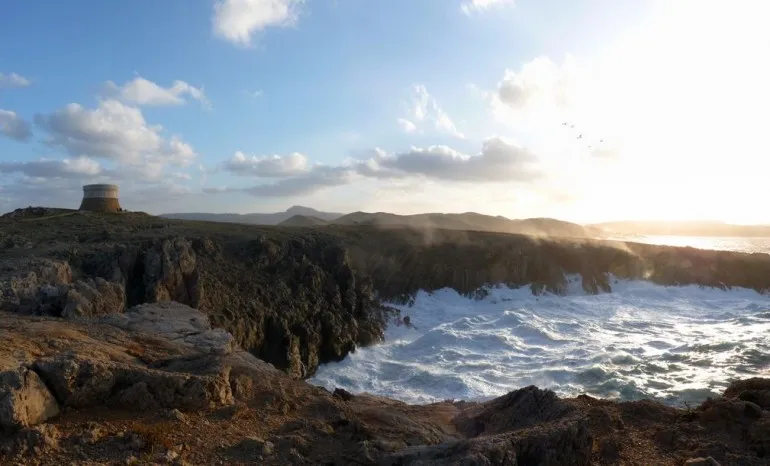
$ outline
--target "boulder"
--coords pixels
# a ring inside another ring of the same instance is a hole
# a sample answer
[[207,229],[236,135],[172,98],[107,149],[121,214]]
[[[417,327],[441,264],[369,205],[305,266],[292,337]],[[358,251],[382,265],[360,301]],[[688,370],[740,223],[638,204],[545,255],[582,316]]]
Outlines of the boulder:
[[24,367],[17,368],[19,369],[0,372],[0,432],[10,433],[26,427],[34,426],[55,416],[59,413],[58,403],[40,378],[35,372]]
[[156,335],[200,352],[225,355],[233,352],[236,346],[233,336],[223,329],[213,329],[207,315],[186,305],[172,302],[139,305],[129,309],[125,313],[108,315],[104,317],[101,321],[130,332],[142,332]]
[[753,402],[765,410],[770,410],[770,378],[752,378],[734,382],[730,384],[723,394],[727,398],[738,398],[744,401]]

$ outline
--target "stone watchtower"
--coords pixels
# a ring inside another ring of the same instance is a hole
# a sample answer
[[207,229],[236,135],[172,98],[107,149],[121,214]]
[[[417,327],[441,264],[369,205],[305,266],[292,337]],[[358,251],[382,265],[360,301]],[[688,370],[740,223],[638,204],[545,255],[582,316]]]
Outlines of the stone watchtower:
[[121,210],[118,199],[118,186],[110,184],[93,184],[83,186],[83,198],[79,210],[84,211],[107,212],[117,212]]

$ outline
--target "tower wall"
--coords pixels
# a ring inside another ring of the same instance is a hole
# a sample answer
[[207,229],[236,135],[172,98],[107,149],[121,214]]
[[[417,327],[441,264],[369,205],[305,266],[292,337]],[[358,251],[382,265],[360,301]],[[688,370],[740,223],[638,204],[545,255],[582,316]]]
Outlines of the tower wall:
[[120,206],[118,198],[118,186],[109,184],[95,184],[93,185],[87,185],[83,186],[83,199],[79,209],[85,211],[108,212],[116,212],[120,211]]

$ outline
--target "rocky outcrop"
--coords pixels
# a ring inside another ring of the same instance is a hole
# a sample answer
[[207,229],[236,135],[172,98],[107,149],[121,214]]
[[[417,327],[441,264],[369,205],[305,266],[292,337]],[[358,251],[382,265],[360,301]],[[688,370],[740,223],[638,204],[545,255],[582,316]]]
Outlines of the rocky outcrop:
[[571,465],[578,466],[590,464],[593,439],[585,414],[560,400],[551,391],[544,391],[533,386],[521,389],[482,405],[475,406],[463,411],[455,419],[455,426],[468,439],[434,446],[421,446],[408,448],[384,458],[379,464],[452,465],[476,464],[481,465]]
[[3,292],[0,298],[0,309],[34,315],[44,315],[69,318],[90,317],[114,313],[123,311],[125,303],[125,292],[122,284],[108,281],[100,277],[80,279],[76,279],[70,263],[66,261],[31,258],[9,263],[12,267],[5,271],[5,277],[0,279],[0,286]]
[[55,396],[62,406],[83,408],[103,404],[143,410],[163,408],[199,409],[214,405],[229,404],[233,401],[229,383],[229,368],[216,361],[206,361],[206,365],[197,359],[196,373],[191,374],[185,370],[192,364],[189,360],[170,360],[155,368],[131,364],[93,360],[84,355],[72,355],[66,354],[36,361],[33,367],[51,388]]
[[131,308],[125,314],[78,320],[0,313],[0,332],[5,339],[0,348],[0,463],[46,465],[125,462],[127,457],[137,465],[187,461],[192,464],[249,464],[478,465],[613,465],[617,464],[677,466],[702,457],[718,464],[762,465],[767,462],[770,412],[747,397],[762,400],[769,386],[766,378],[735,382],[722,396],[693,409],[678,409],[650,401],[620,403],[583,396],[562,400],[549,391],[529,386],[484,403],[444,402],[427,405],[411,405],[365,394],[333,393],[294,379],[232,344],[233,338],[211,328],[206,315],[185,305],[157,303]]
[[59,405],[48,389],[35,372],[23,367],[19,368],[0,372],[0,431],[8,433],[43,422],[59,414]]
[[105,316],[99,321],[122,329],[129,332],[138,332],[155,335],[168,340],[174,343],[203,353],[210,354],[228,355],[234,352],[236,348],[236,344],[232,335],[222,328],[212,328],[208,316],[188,306],[174,302],[164,302],[137,306],[128,310],[124,313]]
[[110,315],[144,304],[176,301],[204,311],[214,326],[228,331],[239,346],[299,379],[312,376],[320,363],[341,360],[357,347],[380,341],[388,317],[394,311],[380,305],[380,301],[408,302],[420,288],[428,291],[450,287],[468,296],[483,296],[484,287],[503,283],[513,287],[529,286],[533,294],[566,294],[569,282],[578,279],[585,293],[611,292],[614,278],[645,279],[664,284],[694,284],[724,288],[739,286],[764,292],[770,288],[770,255],[754,255],[614,242],[540,238],[484,232],[329,226],[322,229],[299,229],[178,221],[137,214],[104,217],[90,212],[29,219],[1,218],[3,234],[30,243],[29,251],[0,247],[0,309],[27,314],[82,318]]

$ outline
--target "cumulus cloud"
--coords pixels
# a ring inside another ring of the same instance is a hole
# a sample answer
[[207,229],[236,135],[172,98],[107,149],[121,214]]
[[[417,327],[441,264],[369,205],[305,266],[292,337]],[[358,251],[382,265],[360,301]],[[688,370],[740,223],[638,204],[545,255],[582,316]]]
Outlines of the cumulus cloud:
[[32,135],[29,123],[20,117],[13,111],[0,109],[0,135],[22,142],[29,140]]
[[234,174],[245,176],[263,177],[270,178],[295,176],[306,173],[310,170],[309,164],[307,159],[302,153],[293,153],[286,156],[275,155],[269,156],[253,156],[249,157],[238,150],[232,158],[225,162],[224,168]]
[[213,30],[216,35],[235,44],[247,46],[251,44],[252,36],[256,33],[264,30],[269,27],[286,27],[295,24],[298,18],[299,10],[305,0],[219,0],[214,4]]
[[551,111],[571,108],[576,104],[578,80],[576,65],[573,59],[568,57],[562,65],[557,64],[547,57],[539,57],[526,63],[518,70],[506,70],[503,80],[499,83],[496,97],[499,102],[516,111]]
[[469,15],[472,13],[477,12],[484,11],[494,6],[500,6],[506,4],[514,4],[513,0],[470,0],[462,3],[461,9],[465,14]]
[[408,118],[399,118],[398,122],[403,131],[410,133],[419,130],[421,126],[426,124],[431,125],[437,130],[461,139],[465,137],[456,127],[454,123],[447,113],[441,108],[434,97],[430,95],[425,86],[421,84],[412,85],[412,99],[408,107]]
[[6,74],[0,72],[0,88],[16,88],[27,87],[31,85],[31,81],[23,76],[13,72]]
[[479,154],[473,155],[464,154],[447,146],[434,146],[423,149],[416,148],[400,153],[388,153],[381,149],[374,149],[368,158],[351,161],[338,166],[310,165],[305,157],[295,153],[288,156],[256,157],[248,158],[239,152],[224,165],[227,170],[240,175],[250,176],[258,180],[266,178],[281,178],[273,182],[261,183],[245,188],[206,188],[205,193],[242,191],[259,196],[288,197],[312,194],[324,189],[345,185],[362,180],[389,180],[425,179],[441,182],[500,183],[527,183],[540,179],[543,175],[536,157],[523,148],[499,138],[493,138],[485,141]]
[[425,149],[415,148],[407,152],[396,154],[388,154],[381,150],[376,150],[373,157],[360,163],[357,171],[364,176],[379,178],[402,178],[412,176],[420,176],[441,181],[494,182],[527,182],[535,180],[543,176],[538,167],[538,161],[536,157],[521,147],[507,142],[499,138],[492,138],[485,142],[480,153],[476,155],[467,155],[447,146],[433,146]]
[[202,88],[197,88],[184,81],[178,80],[174,81],[170,87],[166,88],[142,77],[138,76],[132,80],[120,86],[111,81],[105,82],[104,93],[107,97],[126,103],[151,106],[180,105],[185,103],[185,95],[200,102],[205,106],[210,105]]
[[86,156],[109,159],[123,164],[136,165],[152,163],[187,165],[197,155],[192,147],[177,136],[167,139],[162,136],[163,128],[159,125],[149,125],[145,120],[140,109],[126,105],[116,100],[103,100],[95,110],[87,109],[78,104],[72,103],[62,109],[47,115],[35,115],[35,123],[48,132],[47,143],[52,146],[64,148],[71,156]]
[[48,159],[43,159],[35,161],[21,162],[4,162],[0,163],[0,173],[11,174],[16,173],[33,178],[85,178],[97,175],[102,172],[102,168],[98,162],[86,157],[77,157],[77,158],[58,160]]

